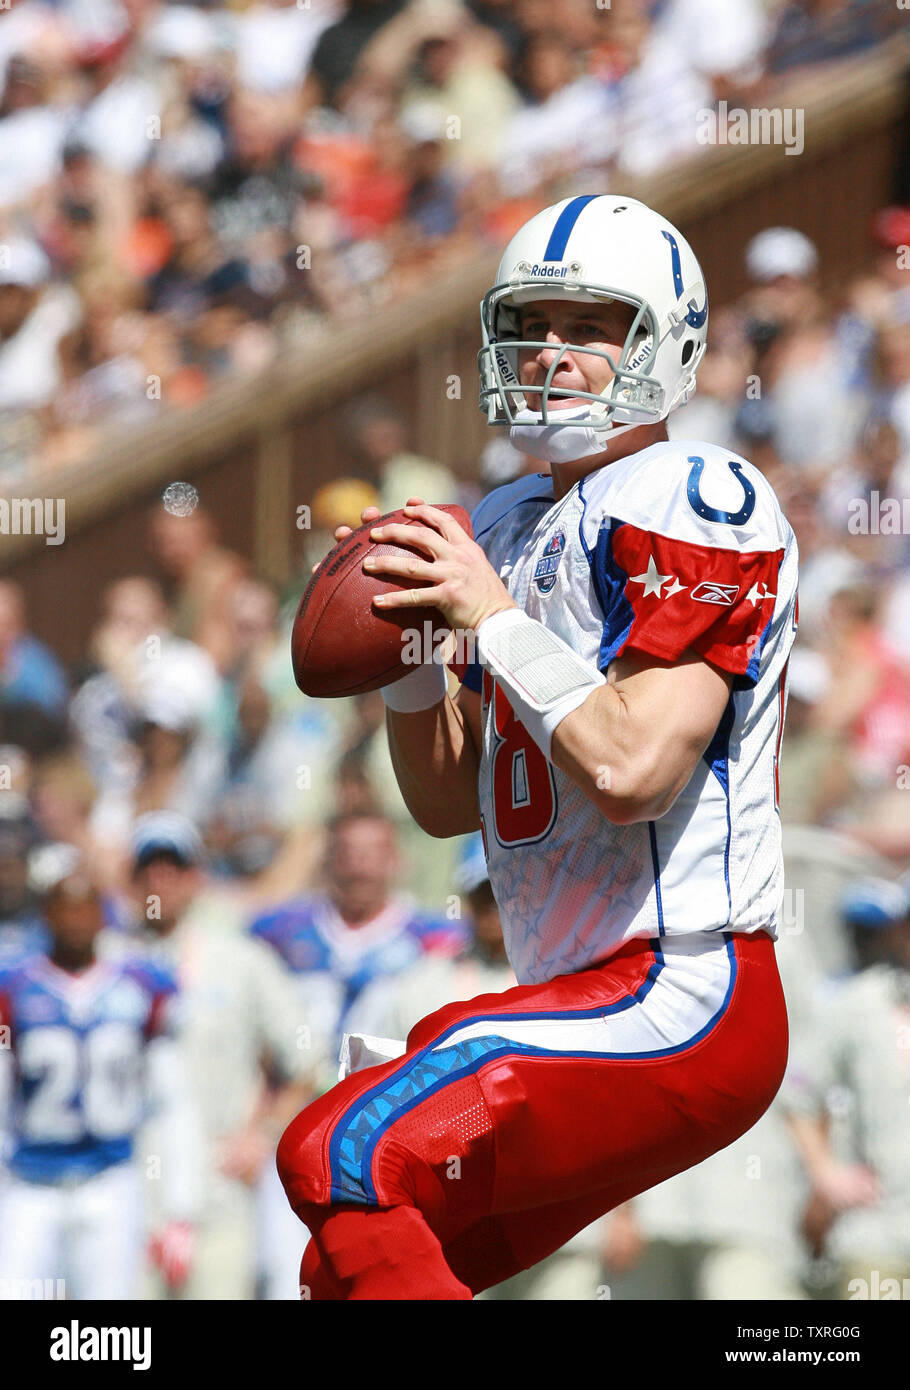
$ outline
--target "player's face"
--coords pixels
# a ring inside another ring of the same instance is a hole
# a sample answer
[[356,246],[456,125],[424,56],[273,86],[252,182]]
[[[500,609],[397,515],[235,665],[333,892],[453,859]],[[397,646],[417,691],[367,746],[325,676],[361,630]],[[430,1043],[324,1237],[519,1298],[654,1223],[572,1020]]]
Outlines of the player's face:
[[399,868],[398,850],[393,828],[381,819],[364,818],[345,823],[338,827],[328,848],[326,867],[330,897],[347,921],[361,921],[381,910],[392,891]]
[[[169,857],[161,854],[135,873],[133,881],[134,893],[141,911],[152,929],[168,928],[183,915],[200,887],[200,877],[197,868],[176,863]],[[149,912],[153,905],[156,911]]]
[[70,955],[82,955],[90,951],[93,942],[103,925],[103,916],[100,898],[93,884],[85,878],[72,877],[63,881],[45,902],[44,914],[56,945]]
[[[607,304],[575,304],[558,299],[536,301],[523,307],[520,328],[522,338],[546,343],[547,347],[519,349],[519,378],[524,386],[542,385],[563,344],[570,343],[608,353],[615,362],[619,362],[626,336],[636,313],[632,306],[618,302]],[[613,379],[614,373],[608,361],[592,353],[568,350],[561,358],[551,381],[551,388],[572,389],[601,394]],[[584,398],[557,397],[548,402],[548,410],[571,408],[584,402]],[[538,409],[539,393],[533,393],[527,398],[530,409]]]

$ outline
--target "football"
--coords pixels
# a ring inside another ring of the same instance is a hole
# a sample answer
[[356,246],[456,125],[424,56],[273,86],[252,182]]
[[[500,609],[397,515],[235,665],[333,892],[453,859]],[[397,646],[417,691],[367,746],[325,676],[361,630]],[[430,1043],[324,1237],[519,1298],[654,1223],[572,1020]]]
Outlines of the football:
[[[448,629],[448,623],[435,607],[376,610],[371,603],[374,596],[405,587],[419,587],[419,581],[403,586],[388,578],[364,573],[362,566],[367,555],[412,554],[427,558],[422,550],[370,540],[372,528],[388,523],[422,524],[398,509],[360,527],[335,546],[326,556],[312,576],[298,608],[292,632],[292,662],[297,685],[307,696],[340,697],[371,691],[399,680],[413,668],[402,659],[408,648],[405,632],[423,632]],[[462,507],[445,504],[439,508],[448,513],[472,536],[470,518]]]

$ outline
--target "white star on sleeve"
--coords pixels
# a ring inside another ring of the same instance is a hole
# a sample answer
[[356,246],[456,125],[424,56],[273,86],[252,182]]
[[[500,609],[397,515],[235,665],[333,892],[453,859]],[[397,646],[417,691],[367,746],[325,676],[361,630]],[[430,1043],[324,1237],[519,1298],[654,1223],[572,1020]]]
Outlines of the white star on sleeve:
[[660,597],[662,584],[675,577],[669,574],[663,575],[658,572],[653,555],[649,555],[647,571],[637,576],[629,576],[632,582],[644,584],[642,598],[654,592]]
[[765,583],[756,581],[746,596],[746,600],[755,606],[769,598],[776,598],[777,595],[768,592]]

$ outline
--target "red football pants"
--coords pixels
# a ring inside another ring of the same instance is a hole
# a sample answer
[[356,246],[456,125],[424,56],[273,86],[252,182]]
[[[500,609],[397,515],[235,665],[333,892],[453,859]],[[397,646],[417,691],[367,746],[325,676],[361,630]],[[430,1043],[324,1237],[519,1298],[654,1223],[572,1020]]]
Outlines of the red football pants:
[[277,1163],[291,1205],[313,1234],[300,1271],[304,1298],[465,1299],[544,1258],[605,1212],[731,1143],[757,1121],[778,1091],[787,1059],[787,1019],[772,941],[766,934],[708,934],[629,943],[602,965],[587,971],[446,1006],[421,1021],[409,1034],[405,1056],[349,1076],[297,1116],[281,1139]]

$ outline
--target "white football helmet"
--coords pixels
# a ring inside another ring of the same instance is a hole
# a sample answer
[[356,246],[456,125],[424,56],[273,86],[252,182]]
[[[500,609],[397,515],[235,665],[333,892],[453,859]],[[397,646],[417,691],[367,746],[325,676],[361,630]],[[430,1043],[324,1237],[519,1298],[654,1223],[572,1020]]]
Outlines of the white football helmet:
[[[510,241],[500,263],[496,283],[481,302],[482,347],[478,355],[481,408],[486,410],[489,423],[512,425],[512,442],[520,449],[555,462],[581,458],[603,450],[611,436],[633,427],[663,420],[694,392],[696,370],[705,352],[708,310],[703,272],[688,242],[672,224],[636,199],[612,195],[587,195],[566,199],[533,216]],[[556,298],[582,302],[623,302],[636,310],[618,362],[606,352],[567,343],[559,351],[540,386],[522,386],[518,372],[518,349],[548,347],[546,343],[521,339],[519,307],[535,300]],[[565,351],[594,353],[608,361],[615,375],[602,395],[551,386],[554,374]],[[584,406],[554,411],[548,408],[554,398],[582,398]]]

